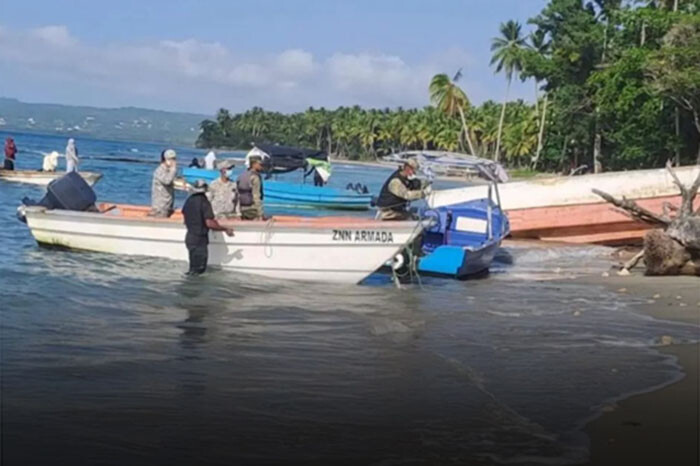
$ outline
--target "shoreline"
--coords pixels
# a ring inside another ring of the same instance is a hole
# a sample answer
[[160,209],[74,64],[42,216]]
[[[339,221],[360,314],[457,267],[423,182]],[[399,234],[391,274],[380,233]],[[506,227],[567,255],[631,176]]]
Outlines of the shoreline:
[[[653,348],[664,354],[673,356],[683,374],[680,379],[642,393],[632,395],[614,403],[586,424],[583,430],[590,440],[588,465],[594,466],[647,465],[671,464],[679,466],[700,464],[700,343],[676,343],[671,336],[660,336],[661,344]],[[645,301],[629,305],[631,311],[656,319],[696,325],[700,336],[700,290],[698,277],[645,277],[638,273],[627,276],[616,276],[613,271],[609,277],[584,277],[579,280],[592,284],[603,286],[614,292],[637,297]]]

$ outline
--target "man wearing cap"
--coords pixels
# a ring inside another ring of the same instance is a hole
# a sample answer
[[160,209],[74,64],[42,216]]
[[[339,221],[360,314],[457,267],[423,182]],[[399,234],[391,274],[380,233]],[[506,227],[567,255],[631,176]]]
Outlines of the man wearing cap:
[[208,196],[212,206],[215,217],[220,218],[227,218],[235,215],[237,197],[236,186],[236,182],[230,180],[232,165],[222,165],[220,168],[220,177],[213,181],[209,187],[208,192]]
[[187,231],[185,243],[189,253],[189,266],[188,275],[199,275],[206,271],[208,259],[209,230],[223,231],[229,236],[233,236],[233,230],[222,226],[215,220],[211,202],[206,198],[207,184],[202,180],[197,180],[193,186],[192,192],[185,202],[182,211]]
[[237,187],[242,220],[264,220],[263,205],[263,182],[260,174],[263,170],[262,157],[255,155],[249,156],[249,169],[241,174],[237,180]]
[[174,201],[174,182],[177,172],[176,152],[171,149],[167,149],[162,153],[161,162],[154,173],[152,183],[152,197],[151,199],[152,207],[150,215],[157,217],[168,217],[173,213]]
[[430,187],[414,177],[419,167],[417,160],[413,159],[408,159],[401,168],[394,172],[387,180],[383,186],[377,199],[378,215],[381,220],[403,220],[412,219],[412,214],[407,210],[411,201],[421,199],[429,193]]

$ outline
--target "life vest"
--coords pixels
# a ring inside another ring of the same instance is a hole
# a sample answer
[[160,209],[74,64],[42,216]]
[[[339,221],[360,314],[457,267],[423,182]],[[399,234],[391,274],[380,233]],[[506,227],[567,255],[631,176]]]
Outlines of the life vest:
[[262,178],[258,173],[251,170],[246,170],[237,177],[237,189],[239,197],[239,202],[241,207],[248,207],[253,205],[253,197],[251,180],[252,176],[256,176],[260,178],[261,200],[263,199],[263,183]]
[[398,178],[404,185],[407,189],[412,190],[416,189],[412,180],[410,180],[401,175],[400,170],[397,170],[388,178],[381,189],[380,193],[377,200],[377,207],[385,209],[389,209],[399,211],[404,211],[410,202],[393,194],[388,188],[393,179]]

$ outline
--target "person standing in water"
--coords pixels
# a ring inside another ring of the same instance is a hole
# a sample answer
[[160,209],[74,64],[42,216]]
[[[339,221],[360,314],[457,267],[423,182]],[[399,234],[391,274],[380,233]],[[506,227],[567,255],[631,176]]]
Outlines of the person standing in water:
[[79,158],[78,157],[78,151],[73,138],[70,138],[68,141],[65,152],[66,162],[66,172],[78,171]]
[[174,181],[177,174],[177,169],[176,152],[171,149],[167,149],[161,155],[161,162],[154,173],[152,181],[151,211],[149,215],[157,217],[168,217],[173,213],[174,201]]
[[254,155],[249,158],[249,169],[241,174],[237,180],[237,189],[238,193],[242,219],[247,220],[264,220],[263,205],[263,185],[262,178],[260,174],[263,170],[262,157]]
[[215,218],[211,203],[206,197],[207,185],[203,180],[197,180],[193,186],[192,194],[186,200],[182,210],[184,220],[187,230],[185,241],[189,256],[189,269],[186,275],[200,275],[206,271],[208,259],[209,230],[223,231],[230,237],[235,236],[232,229],[221,226]]
[[15,164],[17,149],[13,138],[9,137],[5,140],[4,153],[4,161],[3,168],[6,170],[15,170]]

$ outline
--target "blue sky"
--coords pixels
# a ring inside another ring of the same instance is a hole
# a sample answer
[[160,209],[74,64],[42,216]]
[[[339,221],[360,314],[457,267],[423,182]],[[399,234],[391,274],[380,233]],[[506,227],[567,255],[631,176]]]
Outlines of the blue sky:
[[[122,0],[118,1],[86,0],[3,1],[0,30],[0,95],[28,101],[105,106],[133,106],[210,113],[223,106],[237,112],[253,105],[288,112],[315,106],[361,105],[366,107],[427,106],[429,78],[438,71],[452,74],[462,66],[464,76],[460,84],[474,102],[502,98],[505,86],[503,76],[495,76],[489,64],[491,38],[498,33],[498,24],[512,18],[524,23],[544,7],[546,0],[325,0],[265,0],[251,1],[219,0]],[[534,92],[532,83],[516,84],[511,95],[531,100]]]

